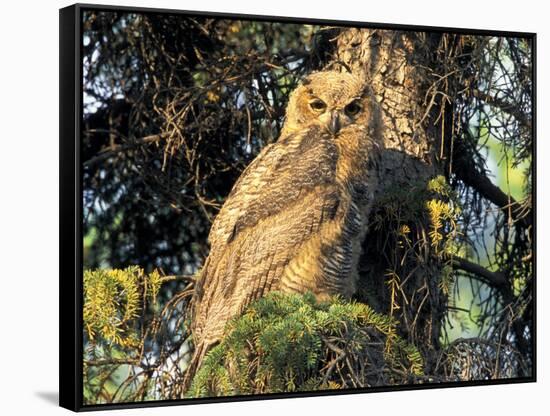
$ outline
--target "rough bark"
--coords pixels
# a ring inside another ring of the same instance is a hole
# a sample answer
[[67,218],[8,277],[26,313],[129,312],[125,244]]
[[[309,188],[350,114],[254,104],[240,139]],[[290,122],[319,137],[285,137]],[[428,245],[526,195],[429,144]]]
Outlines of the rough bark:
[[[428,180],[443,172],[443,165],[438,158],[441,140],[445,140],[446,131],[439,113],[440,107],[436,97],[430,94],[430,68],[434,53],[432,47],[437,45],[441,35],[367,29],[348,29],[336,36],[334,53],[330,65],[340,64],[355,73],[361,73],[364,77],[366,86],[372,89],[380,104],[382,112],[384,149],[379,167],[379,188],[376,196],[379,212],[374,212],[373,217],[378,214],[383,216],[388,195],[398,190],[406,195],[426,188]],[[358,296],[380,311],[394,315],[402,322],[401,331],[409,340],[423,349],[428,371],[433,366],[438,349],[445,306],[445,299],[439,287],[440,263],[430,251],[426,236],[429,225],[426,219],[419,218],[411,225],[413,242],[422,242],[413,250],[404,250],[396,241],[392,241],[387,226],[400,226],[393,221],[385,222],[386,227],[377,228],[374,224],[364,243],[364,255],[361,263],[362,289]]]

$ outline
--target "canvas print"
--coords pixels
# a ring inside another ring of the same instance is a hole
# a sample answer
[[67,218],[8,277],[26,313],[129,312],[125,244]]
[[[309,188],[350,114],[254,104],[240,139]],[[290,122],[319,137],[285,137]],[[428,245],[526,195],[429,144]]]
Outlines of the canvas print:
[[83,293],[82,359],[83,405],[95,405],[203,398],[265,397],[293,393],[367,391],[413,386],[443,386],[485,382],[532,380],[534,369],[534,227],[533,36],[459,30],[420,29],[261,18],[89,8],[81,14],[82,109],[80,147],[82,183]]

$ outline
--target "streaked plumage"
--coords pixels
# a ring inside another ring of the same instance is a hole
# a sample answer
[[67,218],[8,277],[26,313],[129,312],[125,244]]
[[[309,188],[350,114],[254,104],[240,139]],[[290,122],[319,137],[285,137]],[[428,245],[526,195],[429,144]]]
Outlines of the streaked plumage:
[[196,349],[190,369],[192,374],[200,365],[205,354],[221,338],[227,321],[242,312],[250,302],[270,291],[303,292],[310,290],[320,299],[337,294],[349,297],[355,292],[361,241],[366,230],[366,222],[376,178],[372,173],[377,156],[378,114],[375,101],[362,80],[348,73],[327,71],[310,74],[291,95],[284,127],[279,141],[265,147],[239,178],[214,222],[209,235],[211,249],[197,284],[194,302],[193,337]]

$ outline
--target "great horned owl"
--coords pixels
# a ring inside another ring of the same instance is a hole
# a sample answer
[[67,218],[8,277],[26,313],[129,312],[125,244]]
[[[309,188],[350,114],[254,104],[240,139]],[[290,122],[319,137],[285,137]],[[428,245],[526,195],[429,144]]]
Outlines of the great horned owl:
[[358,259],[376,179],[373,174],[378,144],[378,118],[375,100],[361,79],[349,73],[324,71],[310,74],[291,94],[281,135],[276,143],[266,146],[240,176],[212,225],[209,236],[211,250],[198,279],[194,301],[193,337],[196,348],[188,373],[192,374],[200,365],[206,352],[221,339],[227,321],[240,313],[249,303],[270,291],[301,292],[312,291],[319,300],[333,295],[352,296],[356,287]]

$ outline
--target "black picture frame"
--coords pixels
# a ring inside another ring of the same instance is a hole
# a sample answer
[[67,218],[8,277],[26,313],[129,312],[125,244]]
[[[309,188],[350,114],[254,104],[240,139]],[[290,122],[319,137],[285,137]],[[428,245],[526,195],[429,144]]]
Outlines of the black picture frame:
[[[75,411],[87,411],[206,403],[320,396],[472,386],[483,386],[503,384],[536,382],[537,357],[536,344],[536,258],[533,259],[535,282],[533,289],[534,327],[535,331],[532,338],[533,364],[531,377],[507,379],[381,387],[357,389],[292,393],[278,393],[257,395],[126,403],[117,404],[83,405],[83,343],[82,339],[83,327],[83,246],[82,223],[83,214],[82,199],[82,167],[80,154],[81,122],[83,116],[82,67],[82,16],[84,11],[111,11],[150,14],[164,14],[194,17],[204,17],[289,23],[332,25],[346,27],[356,27],[485,35],[496,35],[529,38],[532,43],[533,92],[532,103],[533,166],[536,166],[536,33],[377,23],[288,17],[190,11],[136,7],[111,6],[87,4],[76,4],[60,9],[59,14],[59,95],[60,99],[59,112],[60,141],[59,145],[60,169],[59,184],[60,188],[59,235],[60,239],[59,252],[59,323],[60,327],[59,352],[60,363],[59,372],[59,406]],[[533,206],[536,207],[536,172],[534,169],[532,184]],[[536,234],[536,211],[533,207],[533,225]],[[536,255],[536,237],[533,243],[533,251]]]

